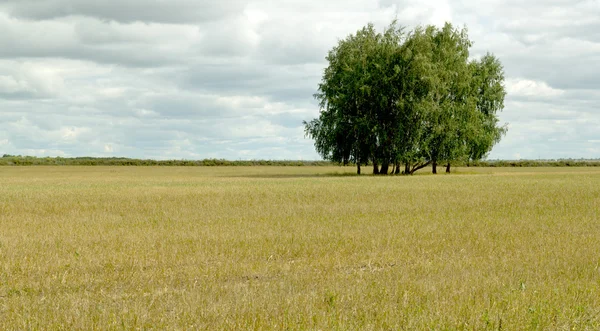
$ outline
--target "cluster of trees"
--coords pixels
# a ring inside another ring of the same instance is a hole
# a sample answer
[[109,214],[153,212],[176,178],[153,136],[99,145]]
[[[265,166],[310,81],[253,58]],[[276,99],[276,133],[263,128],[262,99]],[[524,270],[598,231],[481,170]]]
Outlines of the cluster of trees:
[[497,112],[502,110],[505,95],[503,67],[498,59],[489,53],[478,59],[469,59],[469,49],[472,45],[465,28],[459,30],[447,22],[441,29],[434,26],[420,26],[407,33],[394,22],[379,34],[371,24],[342,40],[327,54],[328,66],[325,70],[315,98],[319,101],[321,110],[318,118],[304,123],[306,135],[314,139],[317,152],[326,160],[345,164],[354,163],[357,167],[357,173],[361,174],[361,165],[373,164],[373,174],[400,173],[403,165],[402,173],[410,174],[431,164],[435,174],[438,164],[444,164],[448,173],[452,162],[464,162],[482,159],[506,132],[506,126],[500,126]]

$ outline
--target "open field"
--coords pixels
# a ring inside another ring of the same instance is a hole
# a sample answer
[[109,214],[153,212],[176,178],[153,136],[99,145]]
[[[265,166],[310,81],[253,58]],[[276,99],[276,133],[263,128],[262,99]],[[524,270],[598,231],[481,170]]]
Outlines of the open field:
[[237,167],[233,168],[159,167],[0,167],[0,329],[304,329],[340,330],[363,329],[600,329],[600,168],[460,168],[458,174],[420,175],[409,177],[341,176],[356,171],[350,167]]

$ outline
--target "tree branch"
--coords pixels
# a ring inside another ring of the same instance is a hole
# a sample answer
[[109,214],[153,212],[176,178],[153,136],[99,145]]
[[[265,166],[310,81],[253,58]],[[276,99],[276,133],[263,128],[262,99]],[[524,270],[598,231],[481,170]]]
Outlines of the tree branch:
[[425,163],[418,165],[420,164],[415,165],[411,170],[410,172],[411,176],[415,172],[425,167],[426,167],[431,164],[432,161],[430,160]]

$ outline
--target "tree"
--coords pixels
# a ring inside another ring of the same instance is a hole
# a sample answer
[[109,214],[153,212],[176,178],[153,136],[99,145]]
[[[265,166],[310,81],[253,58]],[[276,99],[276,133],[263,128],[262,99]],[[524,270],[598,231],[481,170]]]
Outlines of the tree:
[[437,174],[437,166],[438,162],[454,160],[462,158],[467,154],[464,141],[466,137],[465,128],[473,118],[474,104],[470,94],[470,83],[471,73],[468,66],[469,48],[472,44],[468,37],[466,29],[457,29],[447,22],[441,30],[429,25],[425,31],[428,40],[431,44],[429,52],[431,85],[429,83],[428,110],[424,125],[426,130],[423,143],[423,150],[432,165],[432,172]]
[[394,71],[393,62],[393,53],[400,42],[401,31],[394,23],[383,34],[377,33],[371,24],[342,40],[329,53],[327,57],[329,65],[325,70],[315,97],[318,101],[321,109],[319,117],[309,122],[304,122],[306,134],[315,140],[315,148],[325,159],[342,163],[353,162],[357,164],[357,173],[361,173],[360,166],[371,160],[374,166],[374,173],[379,173],[378,162],[382,163],[382,173],[387,173],[391,157],[388,145],[395,131],[390,126],[390,118],[394,102],[394,88],[389,77]]
[[304,122],[306,134],[315,140],[315,146],[317,151],[324,159],[345,164],[353,161],[357,166],[357,173],[360,174],[361,170],[360,165],[366,163],[371,153],[371,146],[370,136],[371,126],[363,112],[365,111],[361,88],[365,79],[365,56],[370,39],[374,39],[374,28],[370,25],[357,32],[356,36],[352,35],[341,41],[329,53],[327,58],[329,65],[324,71],[322,81],[315,96],[321,107],[320,117],[309,122]]
[[455,28],[447,22],[441,30],[431,26],[416,31],[423,43],[429,43],[429,46],[421,46],[420,51],[429,62],[420,73],[422,77],[428,77],[429,81],[425,88],[429,90],[425,102],[425,116],[421,122],[423,133],[420,148],[424,160],[417,168],[431,162],[432,172],[437,174],[437,165],[442,162],[446,163],[446,171],[450,173],[450,162],[459,161],[477,160],[485,156],[506,131],[506,127],[498,127],[497,111],[502,109],[505,93],[502,83],[504,79],[500,62],[489,53],[479,61],[469,62],[469,49],[473,43],[468,39],[467,30]]
[[475,127],[468,142],[469,156],[470,160],[479,160],[485,157],[491,150],[494,145],[499,142],[502,136],[506,133],[507,129],[506,125],[502,126],[498,126],[499,120],[496,114],[504,108],[504,100],[506,93],[503,83],[504,79],[503,67],[499,60],[491,54],[488,53],[478,61],[474,61],[469,64],[472,72],[471,90],[475,99],[479,125]]
[[[369,104],[371,111],[370,115],[374,120],[374,135],[377,143],[374,158],[374,173],[386,175],[390,172],[390,165],[395,166],[397,162],[396,142],[398,137],[399,105],[402,98],[403,86],[397,82],[402,81],[402,73],[403,61],[401,52],[404,36],[403,29],[395,21],[387,27],[383,34],[378,35],[377,42],[373,48],[370,58],[368,72],[369,80]],[[381,168],[378,172],[375,168],[376,163],[381,163]]]
[[428,165],[430,161],[424,152],[423,139],[425,133],[424,126],[426,115],[429,109],[427,97],[432,86],[432,72],[431,59],[432,45],[426,28],[418,27],[408,35],[399,51],[400,57],[400,72],[395,83],[400,91],[400,97],[397,103],[397,111],[396,128],[397,132],[395,144],[397,162],[405,164],[404,174],[411,174]]

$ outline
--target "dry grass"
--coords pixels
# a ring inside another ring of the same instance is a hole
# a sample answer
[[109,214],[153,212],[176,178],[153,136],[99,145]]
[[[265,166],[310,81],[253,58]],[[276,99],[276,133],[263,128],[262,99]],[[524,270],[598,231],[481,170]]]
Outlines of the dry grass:
[[317,329],[474,329],[600,329],[600,168],[565,169],[458,169],[462,174],[387,178],[342,176],[353,168],[292,168],[262,167],[244,168],[0,167],[0,329]]

